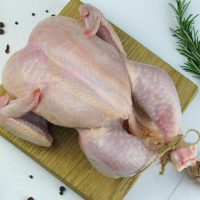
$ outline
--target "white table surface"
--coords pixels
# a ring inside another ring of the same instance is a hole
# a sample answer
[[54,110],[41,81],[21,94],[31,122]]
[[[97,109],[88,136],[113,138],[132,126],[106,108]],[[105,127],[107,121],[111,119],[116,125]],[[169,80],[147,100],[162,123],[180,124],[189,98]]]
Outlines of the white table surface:
[[[200,81],[193,78],[191,74],[187,73],[180,68],[185,59],[177,53],[175,40],[171,35],[168,27],[174,27],[176,23],[173,12],[168,5],[169,0],[117,0],[98,0],[89,0],[83,2],[89,2],[99,8],[109,20],[113,22],[124,30],[175,68],[198,85],[200,85]],[[0,136],[0,200],[26,200],[28,196],[33,196],[37,200],[58,200],[62,199],[69,200],[77,200],[82,199],[68,187],[63,196],[59,196],[59,187],[62,183],[15,147]],[[0,0],[0,20],[5,23],[5,35],[0,35],[0,70],[2,71],[3,66],[11,54],[25,45],[29,34],[33,27],[42,19],[53,14],[57,14],[69,0],[34,0],[30,1],[24,0]],[[185,172],[181,173],[177,173],[170,165],[164,176],[158,176],[159,166],[155,165],[145,172],[130,191],[124,199],[129,200],[200,200],[200,187],[188,178]],[[191,128],[200,129],[200,107],[200,93],[196,97],[192,102],[184,114],[182,128],[184,133]],[[199,0],[192,0],[190,11],[195,14],[200,13],[200,5]],[[6,44],[10,44],[11,53],[6,55],[4,51]],[[200,18],[197,19],[196,27],[200,29]],[[30,16],[33,11],[37,15],[34,17]],[[31,173],[35,177],[32,179],[28,178]],[[16,21],[20,22],[17,26],[13,23]],[[48,9],[49,13],[44,12]]]

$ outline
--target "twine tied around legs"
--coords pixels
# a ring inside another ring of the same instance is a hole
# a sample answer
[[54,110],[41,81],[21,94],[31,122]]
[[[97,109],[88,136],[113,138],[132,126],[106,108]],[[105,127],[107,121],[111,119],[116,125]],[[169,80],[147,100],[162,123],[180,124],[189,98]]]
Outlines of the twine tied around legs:
[[[160,174],[163,175],[167,164],[170,162],[170,155],[173,150],[186,147],[192,146],[197,144],[200,140],[200,132],[194,129],[189,129],[186,133],[185,135],[178,135],[174,137],[169,139],[166,143],[160,142],[159,139],[155,138],[145,138],[144,141],[147,148],[151,151],[158,153],[158,157],[149,163],[145,168],[138,172],[136,176],[143,172],[145,170],[154,162],[159,158],[160,160],[161,165],[161,169]],[[185,141],[183,140],[191,133],[196,133],[198,137],[197,141],[196,141],[192,143],[188,143]]]

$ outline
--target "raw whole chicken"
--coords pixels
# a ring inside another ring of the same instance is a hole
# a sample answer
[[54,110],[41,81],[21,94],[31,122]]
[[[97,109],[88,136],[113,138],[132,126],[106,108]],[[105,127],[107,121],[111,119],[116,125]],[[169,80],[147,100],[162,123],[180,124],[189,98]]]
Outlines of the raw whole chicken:
[[[33,143],[44,146],[51,146],[53,140],[47,129],[47,121],[56,125],[75,128],[79,134],[79,143],[82,150],[93,166],[104,175],[115,178],[133,176],[143,169],[159,155],[155,152],[148,149],[144,142],[144,137],[154,137],[165,142],[181,133],[181,109],[177,93],[172,81],[165,72],[155,67],[135,62],[127,59],[126,54],[118,37],[109,23],[97,9],[87,4],[80,7],[80,14],[84,19],[84,23],[68,17],[58,16],[48,18],[39,23],[31,33],[27,46],[11,56],[3,71],[3,84],[8,94],[0,98],[0,124],[4,126],[15,135]],[[171,152],[171,161],[178,171],[196,163],[196,147],[192,146],[177,149]]]

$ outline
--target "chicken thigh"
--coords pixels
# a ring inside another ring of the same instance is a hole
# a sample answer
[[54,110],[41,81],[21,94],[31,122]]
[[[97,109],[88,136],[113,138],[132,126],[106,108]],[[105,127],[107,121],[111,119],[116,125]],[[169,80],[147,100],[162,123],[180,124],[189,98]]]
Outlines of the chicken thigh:
[[[148,149],[143,138],[151,136],[158,138],[165,142],[181,133],[181,111],[178,96],[172,81],[166,73],[155,67],[134,62],[127,59],[126,54],[118,37],[109,23],[104,17],[100,11],[88,4],[80,7],[80,14],[84,19],[84,23],[68,17],[57,16],[48,18],[39,23],[32,32],[26,47],[12,55],[3,70],[3,85],[9,94],[10,100],[7,95],[0,98],[0,124],[6,127],[15,135],[36,144],[44,146],[50,146],[53,140],[48,131],[46,120],[54,124],[61,126],[75,128],[79,134],[79,144],[88,159],[95,168],[105,175],[115,178],[133,176],[143,169],[157,157],[157,153]],[[171,154],[171,159],[177,170],[181,170],[186,167],[196,163],[196,148],[187,147],[174,150]]]

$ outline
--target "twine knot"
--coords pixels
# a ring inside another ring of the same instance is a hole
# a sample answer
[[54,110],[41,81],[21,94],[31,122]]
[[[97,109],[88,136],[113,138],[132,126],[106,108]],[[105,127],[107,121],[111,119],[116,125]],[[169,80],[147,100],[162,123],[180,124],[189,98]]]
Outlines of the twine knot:
[[[167,164],[171,161],[170,158],[171,152],[176,149],[192,146],[197,144],[200,140],[200,132],[194,129],[191,129],[187,131],[185,135],[178,135],[174,137],[169,139],[166,143],[161,142],[159,139],[153,138],[147,138],[145,139],[145,143],[147,147],[149,150],[157,152],[159,155],[161,165],[161,169],[160,174],[163,175]],[[198,137],[197,141],[196,141],[192,143],[187,143],[184,139],[191,133],[196,133]]]

